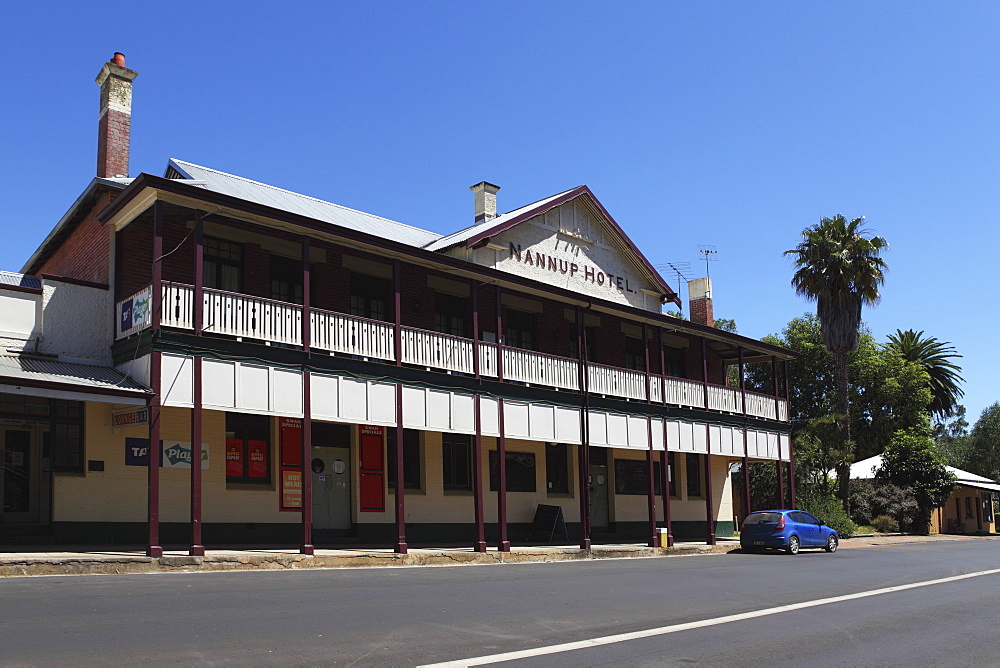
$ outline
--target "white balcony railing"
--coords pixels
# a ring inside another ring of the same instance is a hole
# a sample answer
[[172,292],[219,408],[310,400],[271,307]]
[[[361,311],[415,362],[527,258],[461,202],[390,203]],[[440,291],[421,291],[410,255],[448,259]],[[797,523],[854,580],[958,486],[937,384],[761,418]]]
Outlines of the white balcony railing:
[[708,385],[708,409],[710,410],[733,413],[742,413],[742,408],[738,390],[724,386]]
[[667,378],[666,381],[667,390],[666,395],[666,403],[671,404],[688,407],[701,408],[705,408],[704,393],[704,385],[699,382],[675,378]]
[[[298,305],[205,288],[202,307],[204,332],[296,346],[302,346],[302,307]],[[310,315],[312,349],[376,360],[392,361],[396,359],[394,340],[395,329],[392,324],[313,308]],[[403,363],[437,370],[473,374],[473,340],[403,326],[401,330],[401,359]],[[503,347],[503,376],[505,380],[558,389],[579,390],[579,365],[577,360],[514,348]],[[649,375],[649,397],[651,402],[737,414],[743,412],[741,393],[738,389],[683,379]],[[587,367],[588,390],[595,394],[645,401],[647,374],[639,371],[591,363]],[[164,282],[161,324],[166,327],[193,329],[193,286]],[[150,290],[149,286],[117,304],[116,338],[122,338],[148,327],[151,322]],[[758,393],[746,392],[746,415],[773,420],[788,421],[788,400]],[[497,344],[479,341],[479,363],[481,376],[496,378],[498,374]]]
[[471,340],[444,334],[403,327],[402,332],[402,363],[423,366],[429,368],[470,374],[474,373],[473,360],[473,344]]
[[504,347],[503,352],[503,378],[508,380],[563,389],[579,390],[578,362],[574,360],[515,348]]
[[392,324],[339,313],[310,309],[311,335],[311,347],[320,350],[372,359],[391,361],[395,359],[394,328]]
[[644,372],[590,363],[588,367],[588,390],[592,393],[642,400],[646,400],[645,377]]

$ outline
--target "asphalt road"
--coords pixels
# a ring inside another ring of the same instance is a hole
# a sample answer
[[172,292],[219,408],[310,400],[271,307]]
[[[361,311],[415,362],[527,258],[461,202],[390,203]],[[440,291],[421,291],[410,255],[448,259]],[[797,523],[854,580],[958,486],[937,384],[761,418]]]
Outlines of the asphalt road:
[[513,665],[682,665],[768,664],[853,665],[1000,664],[1000,646],[993,631],[1000,626],[1000,573],[981,576],[721,623],[719,617],[1000,568],[1000,540],[969,540],[844,550],[835,553],[805,552],[793,557],[775,553],[513,565],[151,575],[0,578],[0,665],[217,664],[260,665],[410,665],[466,659],[698,622],[704,626],[588,648],[520,658]]

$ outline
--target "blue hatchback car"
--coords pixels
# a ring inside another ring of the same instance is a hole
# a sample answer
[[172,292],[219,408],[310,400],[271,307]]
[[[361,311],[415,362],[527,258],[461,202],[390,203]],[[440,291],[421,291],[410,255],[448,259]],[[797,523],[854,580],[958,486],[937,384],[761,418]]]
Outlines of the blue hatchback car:
[[767,510],[753,512],[744,520],[740,536],[740,545],[743,550],[751,552],[767,548],[776,548],[783,549],[789,554],[796,555],[800,549],[809,547],[822,548],[831,553],[837,550],[839,543],[838,533],[810,513],[799,510]]

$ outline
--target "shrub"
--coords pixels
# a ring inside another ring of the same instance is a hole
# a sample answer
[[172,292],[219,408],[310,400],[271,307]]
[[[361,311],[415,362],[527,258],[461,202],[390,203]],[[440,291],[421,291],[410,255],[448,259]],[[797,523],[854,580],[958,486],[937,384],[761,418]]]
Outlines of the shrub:
[[852,520],[860,524],[873,524],[874,519],[883,515],[895,519],[900,527],[906,529],[918,523],[920,511],[916,498],[910,489],[902,488],[887,482],[875,479],[851,480],[850,487],[851,500],[850,504]]
[[887,515],[880,515],[872,520],[872,525],[877,532],[882,533],[894,533],[899,531],[899,523],[893,518]]
[[851,519],[844,510],[840,500],[832,496],[817,496],[800,499],[799,508],[811,513],[832,528],[843,538],[852,536],[857,530],[857,526]]

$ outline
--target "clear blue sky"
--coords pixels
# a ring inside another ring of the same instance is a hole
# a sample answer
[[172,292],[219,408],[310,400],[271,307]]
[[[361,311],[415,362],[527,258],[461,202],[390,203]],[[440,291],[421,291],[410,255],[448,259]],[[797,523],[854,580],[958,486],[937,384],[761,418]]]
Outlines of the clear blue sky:
[[162,175],[168,157],[177,157],[444,233],[472,224],[471,184],[485,179],[501,186],[498,206],[503,212],[585,182],[653,263],[690,262],[690,278],[704,274],[698,244],[716,245],[717,261],[711,264],[717,316],[735,318],[741,333],[755,337],[778,332],[788,320],[814,308],[790,289],[791,262],[780,253],[796,244],[802,229],[829,215],[867,216],[869,227],[890,241],[890,269],[882,303],[863,314],[878,341],[897,329],[915,328],[954,344],[962,355],[970,419],[1000,397],[996,307],[1000,131],[1000,2],[726,3],[470,2],[179,2],[168,3],[17,3],[6,7],[0,31],[3,71],[0,207],[0,268],[17,270],[95,174],[98,88],[92,80],[114,51],[122,51],[135,71],[131,171]]

